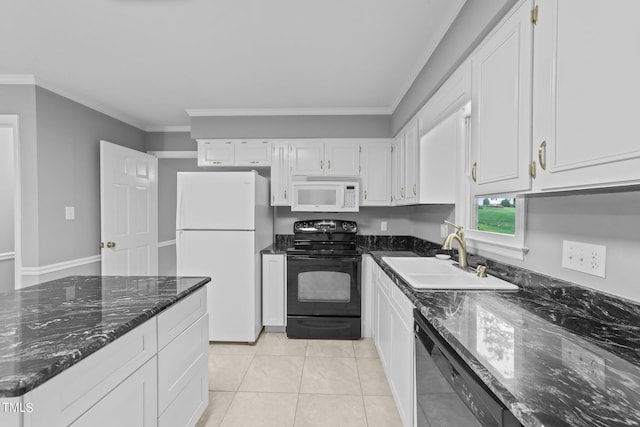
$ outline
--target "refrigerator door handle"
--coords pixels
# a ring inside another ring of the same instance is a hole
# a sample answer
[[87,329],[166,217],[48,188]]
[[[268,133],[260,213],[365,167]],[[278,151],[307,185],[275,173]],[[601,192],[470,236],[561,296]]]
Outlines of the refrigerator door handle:
[[178,229],[182,229],[183,203],[183,197],[182,182],[178,179],[177,198],[178,202],[177,206],[176,221],[176,228]]

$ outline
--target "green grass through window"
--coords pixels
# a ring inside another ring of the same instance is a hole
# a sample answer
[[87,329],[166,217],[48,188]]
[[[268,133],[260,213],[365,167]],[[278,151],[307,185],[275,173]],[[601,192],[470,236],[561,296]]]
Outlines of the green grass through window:
[[478,211],[477,224],[478,230],[484,231],[495,232],[505,234],[515,234],[515,207],[500,207],[478,206]]

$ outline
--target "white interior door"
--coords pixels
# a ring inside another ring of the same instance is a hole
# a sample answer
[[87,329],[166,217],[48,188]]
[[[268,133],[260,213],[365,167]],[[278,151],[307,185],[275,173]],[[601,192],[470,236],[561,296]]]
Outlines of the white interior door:
[[158,267],[157,234],[157,158],[150,155],[105,141],[100,142],[100,171],[101,223],[102,261],[102,275],[157,275]]

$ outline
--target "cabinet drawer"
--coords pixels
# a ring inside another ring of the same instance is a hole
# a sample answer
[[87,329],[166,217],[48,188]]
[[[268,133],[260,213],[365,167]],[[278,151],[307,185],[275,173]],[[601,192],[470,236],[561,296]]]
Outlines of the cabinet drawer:
[[159,314],[157,318],[158,330],[158,349],[162,349],[172,340],[185,330],[196,320],[207,312],[207,301],[206,290],[207,286],[203,286],[198,291],[179,302],[167,310]]
[[67,426],[95,404],[148,360],[156,355],[157,349],[157,336],[155,319],[151,319],[119,338],[64,372],[32,391],[31,398],[35,409],[31,414],[32,426]]
[[177,398],[182,395],[183,391],[193,378],[207,372],[208,366],[208,315],[205,314],[172,341],[158,353],[158,398],[160,414]]
[[159,417],[159,427],[174,427],[195,426],[197,422],[209,403],[208,378],[208,374],[207,359],[201,361],[201,365],[188,380],[180,392]]

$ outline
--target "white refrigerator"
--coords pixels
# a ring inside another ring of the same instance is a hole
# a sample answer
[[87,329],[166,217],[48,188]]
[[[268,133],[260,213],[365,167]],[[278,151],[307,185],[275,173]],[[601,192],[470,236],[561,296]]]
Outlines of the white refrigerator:
[[261,262],[260,251],[273,242],[273,212],[269,202],[269,189],[268,180],[252,172],[179,172],[177,178],[177,208],[176,223],[177,275],[182,276],[210,276],[212,280],[208,285],[209,341],[255,342],[262,328],[261,303]]

